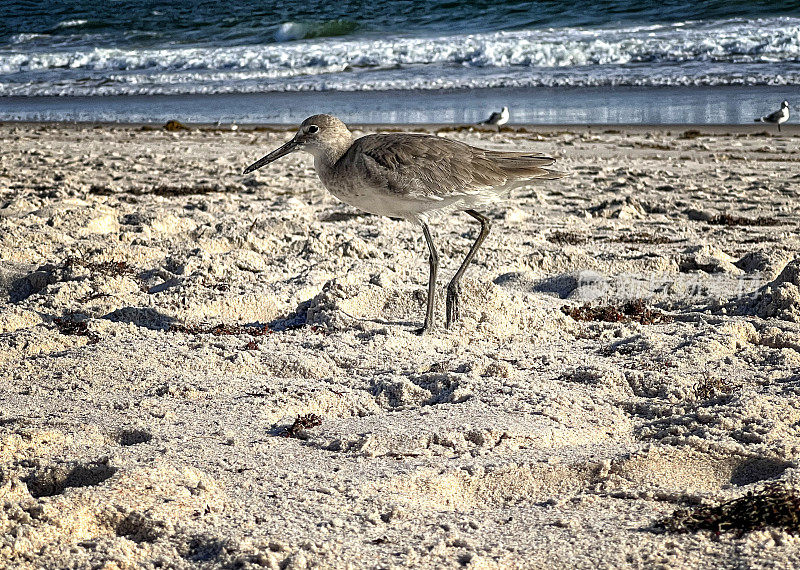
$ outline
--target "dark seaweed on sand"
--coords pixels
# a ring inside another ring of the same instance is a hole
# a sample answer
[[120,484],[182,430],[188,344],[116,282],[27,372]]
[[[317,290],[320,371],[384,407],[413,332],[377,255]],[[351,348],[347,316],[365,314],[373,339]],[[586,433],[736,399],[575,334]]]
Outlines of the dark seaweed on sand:
[[173,325],[169,328],[169,332],[176,332],[192,334],[211,334],[215,336],[237,335],[246,334],[253,336],[262,336],[272,332],[268,325],[241,325],[220,324],[209,327],[177,325]]
[[164,130],[172,132],[187,130],[190,130],[189,127],[178,121],[173,119],[166,122],[164,126],[163,125]]
[[685,140],[691,140],[703,136],[703,134],[699,130],[695,130],[691,129],[693,130],[688,130],[684,132],[677,138]]
[[643,299],[634,299],[621,304],[605,305],[592,305],[588,302],[582,306],[576,307],[566,305],[561,308],[562,312],[577,321],[624,322],[622,323],[637,322],[641,324],[656,324],[671,323],[674,319],[670,316],[649,307]]
[[614,241],[623,243],[640,244],[657,244],[655,245],[671,243],[671,239],[664,236],[660,236],[650,233],[630,233],[620,235],[614,238]]
[[176,197],[206,194],[220,191],[220,187],[204,184],[182,186],[176,185],[167,185],[163,184],[157,186],[142,188],[130,188],[126,190],[114,190],[106,186],[98,185],[92,185],[89,190],[89,193],[94,195],[109,196],[116,194],[129,194],[137,196],[148,195],[155,195],[165,197]]
[[717,214],[707,221],[707,223],[715,225],[734,226],[772,226],[781,225],[782,222],[776,218],[760,216],[756,218],[748,218],[725,213],[723,214]]
[[126,262],[120,261],[90,262],[74,257],[68,257],[65,261],[65,267],[70,268],[74,266],[79,266],[88,269],[93,273],[117,276],[134,274],[135,270]]
[[579,233],[574,232],[554,231],[547,236],[548,241],[552,243],[559,244],[577,245],[585,243],[588,241],[588,237]]
[[653,529],[679,533],[708,530],[717,534],[728,531],[734,531],[739,537],[747,532],[772,527],[781,528],[796,536],[800,530],[800,492],[781,483],[774,483],[757,492],[750,492],[742,497],[715,505],[702,505],[687,509],[676,510],[671,516],[656,523]]
[[303,432],[308,429],[318,426],[322,424],[322,419],[315,414],[306,414],[308,415],[298,416],[290,427],[286,428],[283,434],[284,437],[290,437],[295,438],[302,437]]
[[88,338],[90,344],[96,344],[99,340],[98,336],[89,330],[87,321],[80,321],[71,316],[59,317],[54,318],[53,321],[61,334],[72,336],[84,336]]

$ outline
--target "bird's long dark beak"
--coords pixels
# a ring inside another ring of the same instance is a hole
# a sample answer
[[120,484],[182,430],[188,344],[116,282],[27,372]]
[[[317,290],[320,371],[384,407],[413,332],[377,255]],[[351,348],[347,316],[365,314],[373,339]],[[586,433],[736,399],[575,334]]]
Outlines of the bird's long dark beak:
[[292,152],[300,145],[293,139],[249,166],[243,171],[243,174],[247,174],[256,170],[275,160]]

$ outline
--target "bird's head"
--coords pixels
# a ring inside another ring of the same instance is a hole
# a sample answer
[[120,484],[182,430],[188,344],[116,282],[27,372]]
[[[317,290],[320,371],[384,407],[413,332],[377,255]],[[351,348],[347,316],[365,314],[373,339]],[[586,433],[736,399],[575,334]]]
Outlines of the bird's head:
[[299,150],[307,152],[317,157],[330,155],[331,158],[340,156],[352,144],[352,135],[344,123],[334,116],[325,114],[318,114],[310,117],[303,121],[293,138],[280,147],[249,166],[244,170],[243,174],[247,174],[264,166],[286,155]]
[[781,105],[782,108],[789,108],[789,104],[788,101],[784,100]]

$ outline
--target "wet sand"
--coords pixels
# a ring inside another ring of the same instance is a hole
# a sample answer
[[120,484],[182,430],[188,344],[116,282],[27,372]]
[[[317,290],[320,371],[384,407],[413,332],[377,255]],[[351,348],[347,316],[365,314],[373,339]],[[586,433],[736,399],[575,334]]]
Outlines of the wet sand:
[[0,120],[147,122],[163,123],[177,117],[184,121],[215,123],[235,120],[242,124],[280,123],[286,126],[297,124],[307,117],[322,110],[335,115],[350,123],[428,124],[437,122],[474,124],[485,119],[491,111],[509,106],[512,124],[657,124],[680,123],[684,129],[694,124],[731,124],[750,123],[753,119],[778,108],[782,100],[793,102],[800,99],[800,85],[738,85],[653,87],[616,85],[584,87],[497,87],[481,89],[441,89],[354,91],[322,90],[245,93],[75,96],[4,96],[0,114]]
[[[677,510],[738,498],[772,485],[796,489],[800,454],[800,265],[797,261],[800,181],[800,128],[787,124],[780,136],[773,126],[530,126],[497,132],[441,126],[416,127],[488,148],[523,149],[551,154],[571,177],[515,190],[510,200],[488,211],[494,228],[463,280],[462,321],[421,339],[411,332],[423,319],[428,257],[420,230],[409,223],[361,214],[324,191],[307,156],[293,154],[247,177],[240,170],[291,136],[284,127],[194,128],[176,132],[140,125],[0,124],[0,503],[0,565],[23,568],[409,567],[496,568],[788,568],[800,564],[800,541],[784,528],[743,532],[666,532],[657,524]],[[431,226],[441,258],[440,293],[474,238],[478,224],[462,213],[435,219]],[[358,133],[399,128],[371,125]]]

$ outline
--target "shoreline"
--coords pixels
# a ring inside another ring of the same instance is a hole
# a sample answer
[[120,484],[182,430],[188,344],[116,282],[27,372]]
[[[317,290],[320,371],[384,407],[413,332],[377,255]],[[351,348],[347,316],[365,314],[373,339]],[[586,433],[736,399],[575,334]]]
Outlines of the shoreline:
[[744,124],[778,108],[782,99],[790,100],[794,112],[800,99],[800,86],[761,86],[671,87],[646,88],[642,87],[501,88],[464,90],[372,91],[337,92],[331,91],[309,91],[230,94],[100,96],[92,97],[0,97],[0,120],[34,120],[126,122],[164,122],[172,118],[188,123],[294,124],[315,113],[324,112],[336,115],[349,123],[372,124],[474,124],[485,119],[491,111],[507,106],[511,112],[511,124]]
[[[768,135],[777,136],[800,136],[800,123],[783,123],[779,132],[776,125],[754,122],[750,123],[711,124],[703,123],[643,124],[574,123],[552,124],[527,123],[509,124],[503,126],[499,134],[525,134],[569,132],[578,133],[599,132],[603,134],[612,134],[616,131],[632,133],[698,130],[701,134],[743,134],[756,135],[764,132]],[[465,123],[355,123],[348,123],[350,130],[367,131],[409,131],[418,130],[432,132],[468,132],[498,134],[494,127]],[[165,123],[157,122],[66,121],[0,120],[0,125],[71,128],[140,128],[156,130],[163,129]],[[187,122],[179,121],[191,130],[230,132],[233,125],[240,132],[288,132],[296,130],[297,125],[280,123],[227,123]]]

